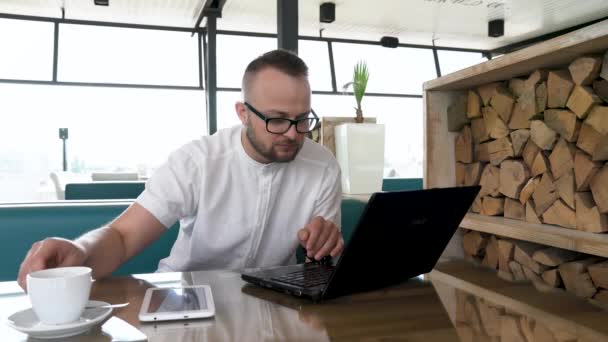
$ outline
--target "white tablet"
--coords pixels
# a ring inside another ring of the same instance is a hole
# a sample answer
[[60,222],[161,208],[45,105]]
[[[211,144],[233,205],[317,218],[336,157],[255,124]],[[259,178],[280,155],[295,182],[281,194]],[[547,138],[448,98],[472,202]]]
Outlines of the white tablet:
[[210,317],[215,315],[215,308],[212,296],[211,289],[208,285],[196,285],[191,286],[160,288],[151,288],[147,289],[140,311],[139,316],[140,321],[148,322],[153,321],[178,320]]

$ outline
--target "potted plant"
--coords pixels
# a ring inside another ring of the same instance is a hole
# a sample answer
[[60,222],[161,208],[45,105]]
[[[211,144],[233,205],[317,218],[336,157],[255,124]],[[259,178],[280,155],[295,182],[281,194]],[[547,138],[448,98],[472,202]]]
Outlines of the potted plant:
[[346,83],[343,87],[344,92],[350,86],[352,86],[354,96],[356,101],[357,107],[355,107],[356,113],[355,123],[363,123],[364,120],[361,105],[362,100],[366,90],[367,85],[369,78],[369,73],[366,61],[360,61],[354,66],[353,77],[353,81]]
[[370,75],[365,61],[359,61],[354,67],[352,80],[343,86],[344,90],[352,86],[356,104],[356,116],[353,122],[340,124],[334,127],[335,149],[337,159],[342,171],[342,189],[345,194],[368,194],[382,190],[384,164],[384,152],[385,134],[384,125],[376,124],[375,118],[363,117],[361,103],[365,93]]

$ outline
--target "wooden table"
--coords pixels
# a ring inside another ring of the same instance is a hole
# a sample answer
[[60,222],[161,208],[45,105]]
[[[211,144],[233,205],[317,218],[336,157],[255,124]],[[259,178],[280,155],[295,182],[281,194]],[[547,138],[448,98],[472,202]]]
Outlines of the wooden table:
[[[523,335],[527,329],[532,334],[544,333],[543,326],[562,337],[585,337],[581,341],[593,341],[608,340],[608,329],[605,324],[608,314],[601,309],[565,294],[540,294],[531,285],[506,283],[490,272],[461,262],[440,263],[431,274],[382,290],[343,297],[317,304],[246,284],[240,278],[238,273],[227,271],[209,271],[138,275],[130,277],[118,277],[94,282],[91,298],[114,303],[130,302],[129,306],[114,311],[115,315],[141,330],[152,341],[312,341],[399,340],[433,342],[438,341],[496,341],[489,336],[505,336],[513,331]],[[211,319],[169,323],[143,324],[138,321],[137,315],[146,289],[153,286],[172,286],[181,284],[208,284],[212,287],[216,308],[216,316]],[[15,293],[16,283],[0,283],[0,319],[3,320],[15,311],[29,307],[29,301],[22,292]],[[0,341],[26,341],[27,336],[15,331],[3,323],[0,327]],[[87,334],[68,339],[70,341],[111,341],[97,328]],[[534,341],[552,341],[547,338]]]

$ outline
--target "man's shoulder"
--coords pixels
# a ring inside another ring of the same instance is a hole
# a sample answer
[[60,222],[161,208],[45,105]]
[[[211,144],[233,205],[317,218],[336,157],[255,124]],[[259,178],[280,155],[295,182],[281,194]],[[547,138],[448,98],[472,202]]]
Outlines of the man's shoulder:
[[213,159],[232,154],[235,150],[236,147],[234,142],[240,135],[240,126],[230,127],[231,128],[222,129],[212,135],[204,136],[198,139],[190,141],[178,149],[178,153],[182,153],[198,160],[207,159]]

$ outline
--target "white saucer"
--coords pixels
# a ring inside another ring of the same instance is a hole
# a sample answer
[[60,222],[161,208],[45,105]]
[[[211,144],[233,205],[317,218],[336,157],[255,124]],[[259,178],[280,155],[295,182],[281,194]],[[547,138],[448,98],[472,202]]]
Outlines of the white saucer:
[[[46,339],[66,337],[76,335],[87,331],[95,325],[101,322],[112,313],[112,308],[90,308],[85,310],[78,321],[59,325],[47,325],[40,322],[33,310],[30,308],[15,313],[7,318],[6,324],[11,327],[34,338]],[[97,306],[108,305],[110,304],[102,301],[96,301],[90,300],[86,306]]]

